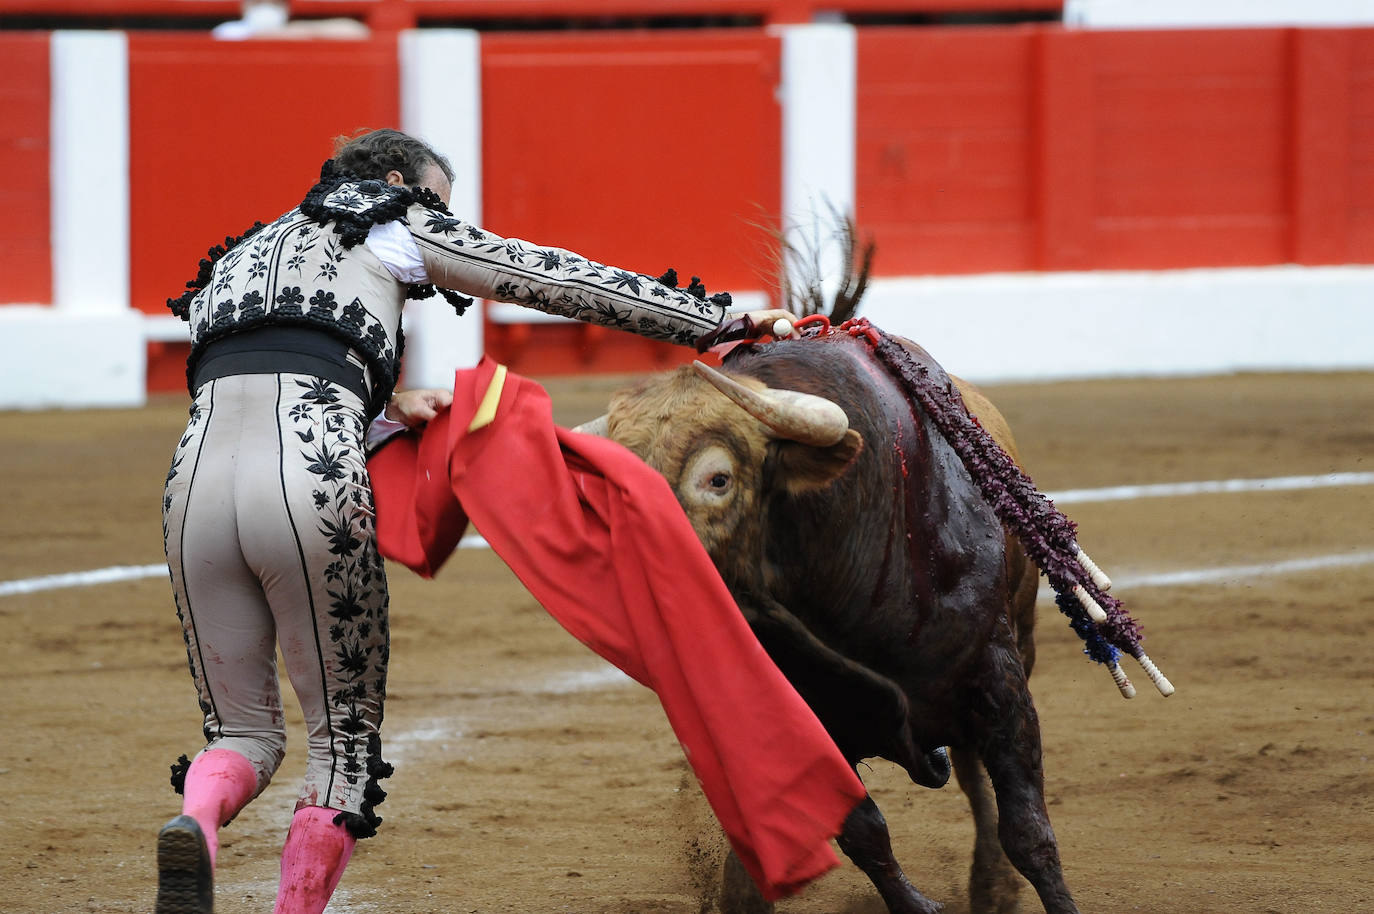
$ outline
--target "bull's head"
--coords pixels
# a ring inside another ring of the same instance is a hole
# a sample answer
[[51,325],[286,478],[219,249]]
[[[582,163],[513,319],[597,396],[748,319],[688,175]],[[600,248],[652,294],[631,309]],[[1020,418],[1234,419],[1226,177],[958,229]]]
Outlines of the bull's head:
[[851,428],[843,408],[828,399],[794,391],[773,389],[748,376],[732,376],[698,362],[669,374],[657,376],[613,395],[608,415],[581,428],[613,439],[630,449],[666,477],[704,545],[722,571],[731,560],[756,555],[766,499],[778,494],[794,495],[824,487],[834,480],[862,449],[862,437]]

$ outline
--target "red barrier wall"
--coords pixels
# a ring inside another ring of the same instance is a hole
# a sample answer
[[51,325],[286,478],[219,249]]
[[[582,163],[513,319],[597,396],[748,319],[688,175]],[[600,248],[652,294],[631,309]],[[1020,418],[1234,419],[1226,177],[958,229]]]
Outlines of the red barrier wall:
[[[1141,269],[1276,264],[1374,263],[1374,29],[1269,29],[1099,32],[1022,27],[857,29],[856,191],[859,226],[877,239],[880,275],[1036,270]],[[760,29],[483,34],[482,38],[484,223],[496,232],[554,245],[653,274],[673,265],[684,279],[701,274],[711,290],[765,288],[772,248],[767,231],[749,224],[774,220],[781,206],[779,38]],[[181,290],[208,246],[296,203],[335,135],[400,120],[395,36],[363,42],[217,43],[203,35],[130,33],[132,300],[151,314]],[[0,221],[0,301],[50,301],[47,35],[0,35],[6,117],[0,123],[0,197],[10,218]],[[519,371],[633,370],[682,359],[684,352],[593,328],[487,324],[487,346]],[[177,356],[153,354],[154,388],[181,384]]]
[[1294,33],[1296,78],[1294,91],[1295,139],[1293,199],[1297,222],[1294,244],[1302,263],[1374,262],[1374,29],[1357,30],[1305,30]]
[[[482,43],[483,169],[483,225],[496,233],[574,250],[596,260],[655,275],[673,266],[684,284],[699,274],[710,291],[764,288],[771,273],[769,234],[759,223],[778,218],[781,189],[781,113],[774,94],[779,78],[779,40],[757,32],[654,33],[484,36]],[[487,324],[486,343],[494,355],[518,371],[625,370],[642,367],[643,349],[664,362],[682,359],[682,348],[632,340],[601,347],[604,331],[592,328]]]
[[[817,13],[885,14],[936,13],[983,11],[1059,13],[1062,0],[292,0],[292,15],[298,18],[345,16],[361,19],[377,30],[399,30],[437,21],[536,20],[672,19],[719,16],[754,19],[771,24],[812,22]],[[0,15],[89,16],[139,16],[234,19],[239,15],[239,0],[0,0]]]
[[49,117],[50,104],[49,45],[47,33],[0,34],[0,60],[4,60],[6,75],[0,87],[0,207],[0,303],[51,303],[52,295],[50,232]]
[[1300,263],[1374,262],[1374,30],[1071,31],[1027,26],[1013,29],[865,30],[859,31],[856,184],[858,222],[881,242],[877,271],[889,275],[1021,270],[1154,269]]
[[877,241],[876,270],[887,275],[1028,268],[1034,246],[1033,177],[1028,168],[1034,150],[1032,71],[1034,30],[1018,29],[867,29],[858,32],[856,123],[856,218],[862,229]]

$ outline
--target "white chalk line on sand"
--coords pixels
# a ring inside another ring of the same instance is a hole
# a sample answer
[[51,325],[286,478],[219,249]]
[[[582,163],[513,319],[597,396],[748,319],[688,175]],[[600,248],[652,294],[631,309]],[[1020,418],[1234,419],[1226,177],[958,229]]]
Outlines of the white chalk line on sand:
[[1088,502],[1101,502],[1208,494],[1285,491],[1294,490],[1346,486],[1374,485],[1374,472],[1345,472],[1316,475],[1210,481],[1202,481],[1070,490],[1045,494],[1057,505]]
[[1277,576],[1340,568],[1351,568],[1374,564],[1374,550],[1291,559],[1261,564],[1240,565],[1137,575],[1124,574],[1114,578],[1113,590],[1225,583],[1243,583],[1252,577]]
[[[1271,492],[1333,487],[1374,485],[1374,472],[1345,472],[1316,475],[1189,482],[1079,489],[1045,493],[1056,505],[1226,493]],[[0,597],[74,587],[99,585],[167,575],[165,564],[151,565],[123,566],[0,582]],[[482,536],[471,535],[460,540],[459,548],[489,548]],[[1339,564],[1364,564],[1363,560],[1345,561],[1350,555],[1296,560],[1300,562],[1321,562],[1332,558]],[[1208,569],[1192,572],[1178,572],[1177,575],[1206,575],[1215,573],[1221,579],[1227,578],[1226,569]],[[1241,567],[1265,569],[1287,567],[1291,562]],[[1175,583],[1195,583],[1191,580],[1180,580]],[[1290,573],[1265,571],[1253,573]]]

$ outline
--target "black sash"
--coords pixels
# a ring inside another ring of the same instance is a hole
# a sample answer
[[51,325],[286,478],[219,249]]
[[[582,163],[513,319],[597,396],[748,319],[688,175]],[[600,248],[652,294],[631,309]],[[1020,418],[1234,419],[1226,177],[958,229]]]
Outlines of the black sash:
[[268,326],[235,333],[209,344],[195,367],[191,388],[196,391],[206,382],[224,377],[247,374],[299,373],[314,376],[340,385],[354,393],[366,404],[371,396],[364,369],[348,360],[349,346],[342,340],[309,328],[288,326]]

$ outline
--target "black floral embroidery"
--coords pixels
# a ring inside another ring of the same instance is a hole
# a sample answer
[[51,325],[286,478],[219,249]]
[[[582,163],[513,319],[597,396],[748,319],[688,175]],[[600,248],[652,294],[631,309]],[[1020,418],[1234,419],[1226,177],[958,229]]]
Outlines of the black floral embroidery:
[[261,318],[265,312],[262,306],[263,298],[259,293],[254,292],[245,294],[237,320],[251,320]]
[[333,321],[335,310],[337,306],[334,293],[322,290],[317,290],[310,300],[310,310],[308,316],[312,318]]
[[614,270],[612,273],[613,281],[613,287],[618,289],[623,288],[628,288],[636,295],[640,294],[641,282],[645,281],[647,277],[622,270]]
[[379,351],[385,352],[389,347],[387,336],[385,329],[379,322],[374,322],[368,328],[366,332],[366,336]]
[[178,474],[185,457],[188,446],[200,436],[200,425],[204,412],[199,403],[193,401],[190,408],[187,427],[174,452],[173,458],[164,482],[163,515],[164,540],[167,532],[167,513],[171,507],[173,499],[171,491],[171,484]]
[[[457,232],[464,223],[458,219],[431,210],[426,212],[427,218],[425,226],[428,230],[441,233],[448,236]],[[456,242],[461,245],[462,241]]]
[[392,771],[380,758],[380,742],[368,722],[367,705],[380,703],[383,695],[371,693],[376,672],[384,670],[389,657],[384,567],[375,547],[374,507],[359,446],[365,431],[360,415],[344,403],[337,388],[328,381],[298,382],[299,400],[286,414],[304,447],[300,454],[319,483],[311,492],[318,530],[326,539],[333,559],[324,570],[327,615],[332,620],[327,631],[333,661],[343,680],[326,699],[342,713],[335,719],[345,757],[341,772],[350,785],[366,782],[360,814],[345,814],[345,826],[357,837],[371,836],[380,822],[372,808],[386,796],[375,782]]
[[535,266],[546,271],[556,271],[563,265],[563,256],[560,252],[552,250],[543,250],[536,253],[536,259]]
[[506,239],[498,243],[494,242],[482,246],[481,250],[490,253],[503,253],[507,259],[516,264],[522,264],[529,251],[517,241],[512,239]]
[[261,247],[257,246],[250,254],[250,261],[248,274],[249,280],[255,280],[260,278],[265,275],[268,270],[268,265],[264,257],[265,253]]
[[619,327],[629,327],[631,322],[632,309],[628,308],[620,309],[609,303],[592,305],[589,309],[598,316],[598,323]]
[[[296,381],[297,386],[305,389],[299,395],[301,400],[311,404],[335,404],[341,402],[338,388],[333,384],[323,379],[315,378],[308,382]],[[302,417],[309,414],[309,409],[302,410]],[[293,407],[293,413],[298,407]]]
[[359,299],[355,298],[352,302],[345,306],[339,319],[339,325],[347,330],[352,334],[356,334],[360,330],[367,318],[367,312]]
[[304,256],[314,248],[317,237],[312,231],[309,225],[300,230],[297,241],[293,248],[293,252],[287,263],[287,268],[299,274],[307,258]]
[[225,324],[232,320],[234,314],[237,309],[235,303],[231,300],[226,300],[219,303],[215,310],[213,318],[216,325],[220,325]]
[[316,277],[317,280],[322,278],[328,281],[332,281],[338,277],[338,265],[346,254],[343,247],[335,237],[331,235],[326,240],[325,253],[326,259]]
[[299,313],[299,305],[305,301],[304,297],[299,286],[284,286],[275,298],[275,302],[279,308],[294,306]]
[[324,204],[332,208],[354,212],[364,212],[368,207],[368,202],[360,191],[361,185],[350,186],[344,185],[324,197]]
[[212,291],[216,295],[220,295],[231,287],[233,278],[233,274],[232,270],[226,269],[221,271],[217,280],[214,284]]

